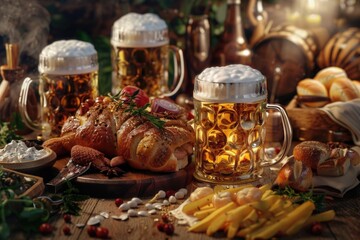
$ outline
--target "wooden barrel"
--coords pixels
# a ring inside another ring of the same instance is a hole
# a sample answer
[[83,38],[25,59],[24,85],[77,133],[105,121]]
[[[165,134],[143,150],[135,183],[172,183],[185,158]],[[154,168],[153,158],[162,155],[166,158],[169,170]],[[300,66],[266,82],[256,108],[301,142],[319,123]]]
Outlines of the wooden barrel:
[[297,84],[300,80],[310,76],[313,72],[315,66],[316,58],[321,49],[321,45],[327,37],[327,31],[318,31],[319,34],[303,29],[297,27],[292,25],[283,25],[272,29],[271,31],[256,43],[253,48],[254,55],[253,62],[253,67],[259,70],[267,77],[269,94],[276,95],[276,98],[281,98],[283,97],[291,99],[296,92],[296,88]]
[[360,79],[360,28],[350,28],[348,29],[337,33],[327,42],[325,46],[321,51],[317,59],[317,62],[320,68],[324,68],[332,66],[336,66],[341,68],[345,70],[347,74],[350,79]]

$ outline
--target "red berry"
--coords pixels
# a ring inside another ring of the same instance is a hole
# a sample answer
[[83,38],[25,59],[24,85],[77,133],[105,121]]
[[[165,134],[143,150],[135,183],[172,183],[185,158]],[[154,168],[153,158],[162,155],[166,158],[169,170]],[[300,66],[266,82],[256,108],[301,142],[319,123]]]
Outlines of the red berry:
[[157,226],[157,229],[161,232],[165,231],[164,230],[164,225],[166,225],[162,222],[158,222],[156,226]]
[[166,191],[166,198],[169,198],[170,196],[174,196],[176,192],[173,190],[170,190]]
[[[123,88],[120,93],[121,99],[123,101],[126,103],[128,103],[131,98],[133,98],[133,100],[137,107],[142,107],[148,103],[149,103],[149,98],[145,92],[141,89],[137,87],[133,86],[127,86]],[[136,96],[133,95],[137,94],[136,95]]]
[[278,154],[279,154],[280,150],[281,152],[281,147],[277,146],[276,148],[275,146],[275,153]]
[[87,232],[89,236],[94,237],[96,236],[96,233],[97,227],[92,225],[87,228]]
[[63,218],[66,223],[70,223],[71,221],[71,215],[69,214],[65,214],[64,213]]
[[168,235],[173,235],[174,231],[174,225],[170,223],[166,223],[164,226],[164,232]]
[[190,120],[194,119],[194,116],[192,112],[190,110],[187,115],[187,120]]
[[163,213],[161,216],[162,219],[164,223],[166,223],[170,221],[169,216],[167,213]]
[[317,223],[313,223],[311,227],[311,230],[312,234],[319,235],[322,233],[323,229],[322,225],[320,224],[322,223],[315,222]]
[[109,232],[107,228],[103,227],[97,227],[96,230],[96,237],[104,239],[108,238],[108,236]]
[[67,226],[66,225],[63,229],[63,233],[66,235],[71,235],[71,231],[69,227]]
[[39,228],[40,233],[44,235],[47,235],[51,233],[53,229],[51,225],[48,223],[44,223],[40,225]]
[[115,201],[115,205],[118,207],[125,202],[120,198],[116,198]]

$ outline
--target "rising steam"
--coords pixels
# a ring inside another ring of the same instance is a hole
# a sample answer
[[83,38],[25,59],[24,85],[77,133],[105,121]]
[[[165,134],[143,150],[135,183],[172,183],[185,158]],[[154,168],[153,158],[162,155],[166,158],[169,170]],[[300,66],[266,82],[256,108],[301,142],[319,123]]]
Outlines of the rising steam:
[[0,36],[3,37],[5,43],[18,43],[20,47],[20,53],[25,54],[37,60],[39,57],[40,52],[46,45],[49,31],[50,15],[47,10],[34,0],[1,0],[0,15]]

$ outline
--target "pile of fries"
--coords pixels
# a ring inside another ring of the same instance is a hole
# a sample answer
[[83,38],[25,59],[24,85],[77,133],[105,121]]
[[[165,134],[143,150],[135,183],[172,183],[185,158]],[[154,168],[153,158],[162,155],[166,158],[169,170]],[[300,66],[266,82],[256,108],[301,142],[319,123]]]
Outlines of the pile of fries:
[[301,204],[294,203],[294,200],[282,195],[277,195],[274,191],[270,189],[270,185],[265,185],[259,188],[263,193],[260,200],[240,205],[234,200],[221,207],[215,208],[212,202],[213,195],[222,191],[226,191],[235,194],[239,191],[250,186],[244,186],[236,188],[224,189],[219,188],[215,189],[213,193],[194,201],[190,202],[183,207],[183,213],[197,218],[198,222],[189,227],[188,231],[205,233],[210,236],[219,231],[224,231],[228,238],[241,237],[248,239],[268,239],[279,234],[289,236],[294,234],[304,227],[312,224],[316,222],[323,222],[332,220],[335,216],[335,211],[329,210],[321,213],[313,214],[316,205],[311,201],[307,201]]

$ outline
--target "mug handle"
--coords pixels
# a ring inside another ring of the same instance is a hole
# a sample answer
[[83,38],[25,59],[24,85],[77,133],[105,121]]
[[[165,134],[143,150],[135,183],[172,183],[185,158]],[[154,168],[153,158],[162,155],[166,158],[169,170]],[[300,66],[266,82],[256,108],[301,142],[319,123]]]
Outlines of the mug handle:
[[168,93],[163,93],[162,96],[169,97],[173,96],[174,95],[178,92],[182,85],[184,78],[184,62],[183,51],[179,48],[175,46],[171,45],[169,46],[169,50],[173,52],[174,56],[174,73],[173,86],[177,85],[176,86],[173,90]]
[[27,111],[27,102],[29,91],[30,85],[34,82],[31,78],[27,77],[26,77],[23,82],[21,87],[19,99],[19,111],[22,118],[26,126],[35,131],[43,130],[42,129],[42,124],[40,123],[34,122],[30,117]]
[[274,104],[266,104],[266,109],[272,109],[277,111],[280,112],[280,115],[283,129],[284,133],[284,137],[281,149],[279,153],[273,158],[268,158],[266,154],[265,155],[265,161],[261,163],[261,166],[266,167],[273,165],[279,162],[286,156],[289,151],[291,147],[292,139],[292,128],[286,112],[281,106]]

